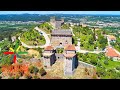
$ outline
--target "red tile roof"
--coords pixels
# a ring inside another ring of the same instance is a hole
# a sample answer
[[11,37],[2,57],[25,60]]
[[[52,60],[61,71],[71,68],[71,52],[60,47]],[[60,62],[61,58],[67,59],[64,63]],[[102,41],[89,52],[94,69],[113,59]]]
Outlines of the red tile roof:
[[76,50],[74,45],[66,45],[65,50],[71,50],[75,51]]
[[53,47],[51,46],[47,46],[47,48],[46,46],[44,50],[53,50]]
[[120,57],[120,55],[117,53],[116,52],[112,47],[107,47],[106,55],[112,57]]
[[112,35],[110,35],[107,37],[111,40],[116,40],[116,37]]

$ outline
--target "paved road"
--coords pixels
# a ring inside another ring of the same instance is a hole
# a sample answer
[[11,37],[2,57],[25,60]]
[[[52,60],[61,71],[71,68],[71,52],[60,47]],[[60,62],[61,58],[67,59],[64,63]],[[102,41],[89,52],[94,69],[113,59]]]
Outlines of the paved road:
[[17,38],[21,41],[21,43],[24,47],[31,48],[39,48],[37,47],[43,48],[50,45],[50,40],[47,34],[39,28],[37,27],[35,27],[35,31],[36,30],[42,33],[46,41],[46,44],[45,45],[37,46],[30,46],[26,44],[20,40],[20,37]]
[[108,38],[109,35],[104,35],[107,36],[108,46],[112,46],[110,44],[110,42]]
[[75,36],[74,32],[73,34],[73,30],[70,26],[70,30],[72,31],[72,35]]

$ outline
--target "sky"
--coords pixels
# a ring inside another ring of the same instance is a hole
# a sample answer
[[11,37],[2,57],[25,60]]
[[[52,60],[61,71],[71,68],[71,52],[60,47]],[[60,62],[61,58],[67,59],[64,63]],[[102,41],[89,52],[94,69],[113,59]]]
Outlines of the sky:
[[99,14],[112,15],[120,15],[120,11],[0,11],[0,14],[26,14],[24,13],[33,14]]

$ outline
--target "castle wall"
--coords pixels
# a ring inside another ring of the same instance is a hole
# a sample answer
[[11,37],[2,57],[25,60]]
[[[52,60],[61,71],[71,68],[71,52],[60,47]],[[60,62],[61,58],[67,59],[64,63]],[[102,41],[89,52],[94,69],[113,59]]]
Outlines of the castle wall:
[[44,66],[50,67],[50,57],[46,58],[45,56],[44,58]]
[[65,67],[65,72],[72,72],[72,59],[70,60],[66,58],[65,59],[65,65],[64,69]]
[[68,36],[70,37],[67,36],[65,37],[53,36],[52,35],[51,41],[51,45],[54,46],[59,46],[61,42],[64,47],[66,44],[72,44],[72,37]]
[[64,60],[64,75],[73,75],[75,70],[76,67],[77,69],[78,63],[76,56],[76,54],[74,57],[70,59],[66,58]]
[[55,27],[56,24],[54,23],[56,22],[49,22]]
[[55,56],[56,56],[56,60],[64,60],[64,55],[62,54],[56,53]]
[[44,53],[52,53],[54,51],[49,50],[45,50]]
[[92,65],[81,61],[80,62],[79,60],[78,65],[88,68],[94,68],[96,67]]
[[65,51],[65,53],[75,54],[75,51]]
[[44,62],[44,66],[50,67],[51,66],[55,63],[56,59],[55,53],[54,55],[53,53],[52,55],[48,57],[44,56],[43,60]]

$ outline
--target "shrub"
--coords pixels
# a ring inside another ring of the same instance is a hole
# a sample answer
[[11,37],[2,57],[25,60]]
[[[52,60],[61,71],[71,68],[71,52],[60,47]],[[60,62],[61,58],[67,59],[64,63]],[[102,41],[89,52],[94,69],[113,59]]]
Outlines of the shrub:
[[97,65],[97,60],[95,59],[93,59],[89,62],[95,65]]
[[98,67],[101,67],[102,65],[99,61],[97,64]]
[[120,70],[120,66],[117,66],[116,69],[119,70]]
[[0,67],[0,75],[2,73],[2,69]]
[[9,78],[7,79],[15,79],[15,77],[13,76]]
[[106,61],[105,59],[104,64],[107,65],[109,64],[107,59]]
[[102,77],[106,75],[105,69],[103,68],[97,68],[97,73],[95,73],[99,76],[97,77]]
[[20,75],[16,75],[16,77],[14,78],[19,79],[20,77]]
[[24,61],[20,59],[19,58],[18,62],[21,63]]
[[44,68],[41,68],[39,71],[40,75],[42,76],[46,74],[46,72]]
[[2,79],[2,76],[0,76],[0,79]]
[[39,76],[35,75],[34,78],[35,79],[40,79]]
[[24,78],[28,79],[32,79],[32,76],[29,74],[28,74],[24,76],[26,77]]
[[30,73],[35,73],[36,75],[39,71],[39,69],[37,67],[33,66],[32,65],[29,69]]

